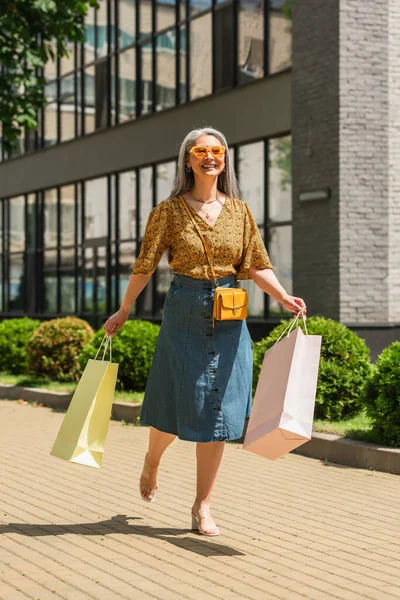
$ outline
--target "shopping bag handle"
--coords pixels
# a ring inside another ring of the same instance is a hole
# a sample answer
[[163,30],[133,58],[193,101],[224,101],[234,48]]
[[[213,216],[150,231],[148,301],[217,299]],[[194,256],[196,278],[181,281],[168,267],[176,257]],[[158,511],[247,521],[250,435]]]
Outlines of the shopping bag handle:
[[[286,332],[288,337],[291,332],[295,326],[298,327],[299,325],[300,311],[289,323],[289,324],[282,333],[278,339],[275,343],[276,344],[282,339]],[[304,314],[302,314],[302,317],[306,334],[308,336],[308,332],[306,324],[306,318]]]
[[110,362],[112,362],[112,336],[108,336],[106,333],[98,349],[94,360],[96,360],[102,347],[105,340],[107,340],[106,341],[103,354],[102,361],[104,361],[107,348],[109,345],[110,357]]

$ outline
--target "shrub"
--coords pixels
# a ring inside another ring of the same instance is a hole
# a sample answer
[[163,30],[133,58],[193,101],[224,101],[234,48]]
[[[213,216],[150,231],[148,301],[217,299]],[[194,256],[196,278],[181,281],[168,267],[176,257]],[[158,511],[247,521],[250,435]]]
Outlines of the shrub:
[[0,360],[1,370],[17,375],[26,373],[28,369],[28,358],[25,347],[26,343],[36,329],[40,326],[41,322],[24,317],[20,318],[5,320],[0,323]]
[[367,380],[362,393],[362,400],[366,408],[367,415],[372,419],[374,429],[379,436],[382,442],[390,446],[400,447],[400,342],[394,342],[383,351],[378,358],[375,367],[370,376]]
[[[112,344],[112,360],[119,363],[117,387],[119,389],[138,391],[143,391],[146,385],[159,331],[159,326],[148,322],[137,320],[132,320],[126,322],[122,329],[113,337]],[[94,358],[104,336],[104,331],[102,327],[95,335],[91,342],[86,345],[79,357],[79,360],[82,370],[89,358]]]
[[87,322],[75,317],[67,317],[52,320],[42,323],[27,342],[26,347],[30,367],[35,374],[47,377],[54,380],[63,381],[78,381],[80,374],[80,366],[77,357],[85,345],[93,336],[93,330]]
[[[361,410],[360,390],[365,380],[369,375],[372,368],[369,355],[369,350],[365,342],[345,326],[333,320],[315,316],[307,319],[307,329],[310,334],[322,335],[321,357],[318,381],[315,412],[315,419],[337,420],[349,418]],[[255,389],[264,355],[267,350],[272,347],[287,326],[287,320],[275,328],[268,337],[254,344],[254,363],[253,384]]]

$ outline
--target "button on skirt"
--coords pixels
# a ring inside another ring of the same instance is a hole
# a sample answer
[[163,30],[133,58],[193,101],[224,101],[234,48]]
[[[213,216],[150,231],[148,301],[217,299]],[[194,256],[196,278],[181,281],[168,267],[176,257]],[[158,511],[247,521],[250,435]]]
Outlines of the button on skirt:
[[[215,284],[208,280],[199,280],[183,275],[175,275],[165,301],[161,326],[145,392],[140,420],[142,424],[150,425],[162,431],[177,435],[180,439],[198,442],[233,440],[242,437],[245,419],[250,415],[252,394],[252,344],[246,321],[216,321],[212,328],[212,314]],[[219,280],[218,285],[222,287],[239,287],[233,274]]]

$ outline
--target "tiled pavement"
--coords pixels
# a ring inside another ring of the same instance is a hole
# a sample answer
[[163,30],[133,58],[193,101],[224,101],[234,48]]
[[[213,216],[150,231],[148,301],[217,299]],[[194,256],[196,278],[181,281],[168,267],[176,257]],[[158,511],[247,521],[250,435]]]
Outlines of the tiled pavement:
[[214,496],[213,512],[222,534],[219,538],[207,539],[188,531],[195,479],[195,445],[177,440],[165,453],[160,476],[160,490],[156,503],[146,504],[139,498],[137,486],[147,441],[147,430],[112,422],[102,469],[96,470],[62,461],[48,455],[63,416],[48,409],[0,400],[0,600],[50,599],[77,600],[203,599],[258,600],[271,598],[327,600],[334,598],[346,600],[380,600],[400,598],[400,477],[393,475],[341,467],[296,455],[289,455],[273,463],[243,451],[237,444],[228,444]]

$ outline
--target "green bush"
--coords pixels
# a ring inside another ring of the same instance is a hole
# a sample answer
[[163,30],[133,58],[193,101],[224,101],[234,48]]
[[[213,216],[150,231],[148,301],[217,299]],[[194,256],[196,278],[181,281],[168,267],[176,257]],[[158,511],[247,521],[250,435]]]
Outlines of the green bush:
[[78,355],[93,336],[93,330],[87,322],[75,317],[66,317],[43,322],[30,338],[25,346],[29,359],[29,366],[35,374],[59,381],[78,381],[80,374],[80,366],[78,360]]
[[363,390],[362,401],[365,405],[367,414],[372,420],[374,429],[385,444],[396,447],[400,447],[400,342],[394,342],[381,353],[377,360],[375,367],[366,382]]
[[[361,410],[360,390],[365,380],[371,372],[372,366],[370,362],[369,350],[365,342],[345,326],[333,320],[315,316],[307,319],[307,328],[309,333],[322,336],[321,358],[319,372],[315,412],[315,418],[335,421],[352,417]],[[268,337],[254,344],[254,363],[253,382],[254,392],[256,387],[265,351],[272,347],[289,323],[285,321],[275,328]]]
[[0,323],[0,370],[17,375],[26,373],[28,369],[28,358],[25,347],[26,343],[33,333],[40,325],[40,321],[25,317],[20,318],[5,320]]
[[[126,322],[122,329],[112,338],[112,361],[119,363],[117,385],[117,389],[130,390],[139,392],[144,390],[146,385],[159,331],[159,326],[148,322],[137,320],[132,320]],[[79,357],[79,360],[82,370],[89,358],[94,358],[104,336],[104,331],[102,327],[95,335],[91,342],[86,345]]]

